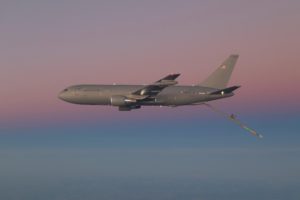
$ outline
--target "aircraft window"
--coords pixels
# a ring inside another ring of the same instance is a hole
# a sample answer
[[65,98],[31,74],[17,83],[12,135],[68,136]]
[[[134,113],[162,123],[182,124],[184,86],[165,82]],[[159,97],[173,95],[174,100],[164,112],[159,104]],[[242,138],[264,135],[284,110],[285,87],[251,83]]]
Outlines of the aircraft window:
[[69,90],[68,89],[64,89],[65,92]]

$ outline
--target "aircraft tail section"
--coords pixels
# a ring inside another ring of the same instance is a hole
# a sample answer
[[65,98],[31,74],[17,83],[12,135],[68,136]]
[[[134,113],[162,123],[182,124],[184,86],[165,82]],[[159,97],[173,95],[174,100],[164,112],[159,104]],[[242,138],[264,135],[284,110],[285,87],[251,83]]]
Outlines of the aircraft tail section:
[[230,55],[212,74],[201,83],[199,85],[207,87],[221,89],[226,88],[227,85],[231,76],[233,70],[239,56],[237,55]]
[[226,94],[231,93],[235,90],[241,87],[239,86],[233,86],[231,87],[230,87],[219,90],[211,92],[210,94],[214,94],[218,95],[219,94],[223,95]]

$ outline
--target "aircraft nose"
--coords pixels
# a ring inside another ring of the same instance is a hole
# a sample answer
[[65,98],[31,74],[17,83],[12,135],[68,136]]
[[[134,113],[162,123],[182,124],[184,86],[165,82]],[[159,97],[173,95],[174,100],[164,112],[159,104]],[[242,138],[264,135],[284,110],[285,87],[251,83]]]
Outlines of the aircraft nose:
[[65,91],[63,91],[58,94],[58,98],[62,100],[65,100],[66,96]]

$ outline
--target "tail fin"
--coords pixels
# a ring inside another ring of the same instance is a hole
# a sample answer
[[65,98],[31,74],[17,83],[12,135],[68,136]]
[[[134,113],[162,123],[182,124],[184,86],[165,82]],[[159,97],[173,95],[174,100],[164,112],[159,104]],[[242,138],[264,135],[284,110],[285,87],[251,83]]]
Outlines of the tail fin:
[[235,65],[237,60],[239,56],[237,55],[230,55],[221,65],[221,66],[216,69],[210,76],[201,83],[199,85],[207,87],[221,89],[226,88]]

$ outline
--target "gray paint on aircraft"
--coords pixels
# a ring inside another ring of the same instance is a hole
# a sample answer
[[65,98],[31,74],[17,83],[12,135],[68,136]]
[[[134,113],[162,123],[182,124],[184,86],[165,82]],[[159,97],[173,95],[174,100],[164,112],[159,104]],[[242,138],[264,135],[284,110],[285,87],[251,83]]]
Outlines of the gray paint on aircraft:
[[122,110],[128,110],[141,108],[141,106],[170,106],[193,105],[199,104],[205,102],[233,96],[233,90],[237,89],[240,86],[234,86],[229,88],[225,88],[229,80],[235,64],[238,58],[238,55],[230,55],[201,85],[189,86],[177,86],[177,81],[174,80],[181,74],[171,74],[151,84],[145,86],[143,85],[76,85],[68,87],[59,94],[59,98],[70,103],[86,105],[109,105],[118,106]]
[[[143,85],[77,85],[69,87],[59,94],[59,98],[70,103],[78,104],[95,105],[111,105],[111,99],[115,96],[125,96],[143,87]],[[209,94],[216,91],[216,89],[198,86],[171,86],[166,88],[157,95],[153,97],[144,100],[138,101],[135,104],[143,106],[144,105],[148,105],[171,106],[175,106],[193,104],[193,103],[209,101],[218,99],[228,97],[233,95],[233,93],[219,94]],[[127,103],[128,106],[133,103]]]
[[170,74],[149,85],[106,85],[76,85],[68,87],[59,93],[59,98],[69,103],[87,105],[110,105],[118,107],[120,111],[129,111],[133,109],[139,109],[143,106],[168,106],[173,107],[185,105],[196,105],[203,104],[210,107],[216,112],[224,116],[252,134],[262,139],[262,135],[258,134],[255,130],[250,128],[235,117],[235,115],[228,115],[210,105],[204,102],[230,97],[234,95],[233,91],[239,88],[241,86],[235,86],[227,87],[231,75],[239,55],[231,55],[206,79],[201,84],[192,86],[177,86],[177,81],[175,81],[181,74]]

